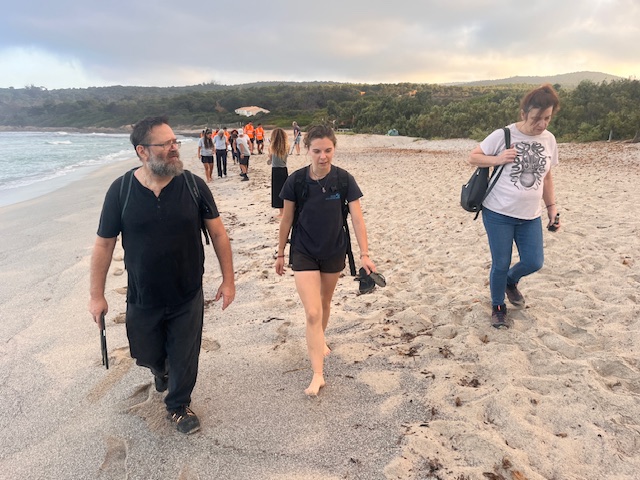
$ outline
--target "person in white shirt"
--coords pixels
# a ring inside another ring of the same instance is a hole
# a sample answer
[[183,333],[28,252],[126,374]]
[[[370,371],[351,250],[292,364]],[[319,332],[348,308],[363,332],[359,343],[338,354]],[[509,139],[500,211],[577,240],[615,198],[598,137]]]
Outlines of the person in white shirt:
[[222,179],[223,173],[226,178],[227,174],[227,151],[228,141],[222,129],[220,129],[216,134],[214,138],[214,144],[216,156],[216,162],[218,177]]
[[242,181],[249,181],[248,172],[249,160],[251,153],[249,142],[245,133],[241,130],[240,130],[236,141],[236,145],[239,152],[240,156],[239,162],[241,171]]
[[207,128],[204,132],[203,136],[199,139],[198,146],[197,156],[201,158],[205,171],[205,177],[207,182],[210,182],[212,177],[213,161],[213,152],[212,131]]
[[[511,145],[504,145],[503,129],[495,130],[470,153],[469,164],[479,167],[505,166],[494,187],[487,196],[482,205],[482,215],[491,253],[490,287],[492,304],[492,325],[497,328],[508,328],[506,306],[504,302],[505,294],[512,305],[521,308],[525,306],[525,299],[518,287],[520,279],[542,269],[544,258],[541,213],[546,210],[548,218],[547,229],[556,232],[560,226],[551,168],[558,164],[558,150],[555,137],[547,128],[553,116],[559,109],[559,98],[552,86],[547,83],[531,91],[521,100],[521,120],[508,126],[511,132]],[[511,267],[512,249],[514,241],[519,252],[519,261]]]

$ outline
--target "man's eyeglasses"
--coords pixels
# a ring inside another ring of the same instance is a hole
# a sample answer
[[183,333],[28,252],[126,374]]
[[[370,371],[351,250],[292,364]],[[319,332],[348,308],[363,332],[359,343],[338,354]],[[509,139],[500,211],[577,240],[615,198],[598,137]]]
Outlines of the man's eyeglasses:
[[140,144],[141,146],[146,147],[150,147],[154,146],[157,147],[161,147],[165,150],[167,150],[171,148],[171,147],[175,145],[178,150],[181,146],[181,141],[174,140],[170,140],[168,141],[163,143],[157,144]]

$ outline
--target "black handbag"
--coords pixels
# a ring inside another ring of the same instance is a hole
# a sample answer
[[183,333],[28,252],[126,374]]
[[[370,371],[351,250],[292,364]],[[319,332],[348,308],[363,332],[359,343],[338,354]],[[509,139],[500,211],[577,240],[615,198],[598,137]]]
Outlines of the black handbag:
[[[501,165],[498,167],[494,167],[491,175],[489,175],[490,167],[478,167],[473,174],[467,183],[462,186],[461,193],[460,202],[463,209],[469,212],[476,213],[475,220],[482,209],[482,203],[495,185],[505,165]],[[505,149],[510,148],[510,131],[508,127],[503,127],[505,139]]]

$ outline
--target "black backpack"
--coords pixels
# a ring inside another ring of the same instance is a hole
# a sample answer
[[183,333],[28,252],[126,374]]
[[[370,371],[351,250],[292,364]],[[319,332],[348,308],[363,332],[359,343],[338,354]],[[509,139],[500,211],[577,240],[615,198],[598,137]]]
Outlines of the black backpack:
[[[338,190],[342,203],[343,229],[346,235],[347,249],[347,254],[350,271],[352,276],[356,276],[355,262],[352,250],[351,242],[347,219],[349,212],[347,197],[348,191],[348,171],[336,166],[338,178]],[[292,244],[294,239],[299,216],[304,206],[308,195],[308,187],[306,179],[309,168],[308,166],[294,172],[294,191],[296,199],[296,203],[292,227],[290,243]],[[290,262],[291,260],[291,248],[290,250]]]
[[[198,209],[201,222],[201,229],[207,245],[210,244],[208,231],[207,231],[204,220],[200,213],[201,209],[200,202],[200,194],[193,173],[185,169],[184,174],[185,180],[190,194]],[[132,180],[134,172],[141,167],[136,167],[124,173],[120,188],[120,201],[122,206],[121,213],[121,222],[128,203],[131,190]],[[125,193],[125,183],[127,184]]]
[[[482,209],[482,204],[497,182],[503,170],[504,164],[493,168],[490,175],[490,167],[477,167],[468,182],[462,186],[461,192],[460,203],[463,209],[469,212],[476,213],[474,220],[477,219]],[[505,145],[505,149],[509,149],[511,145],[511,133],[509,127],[503,127]]]

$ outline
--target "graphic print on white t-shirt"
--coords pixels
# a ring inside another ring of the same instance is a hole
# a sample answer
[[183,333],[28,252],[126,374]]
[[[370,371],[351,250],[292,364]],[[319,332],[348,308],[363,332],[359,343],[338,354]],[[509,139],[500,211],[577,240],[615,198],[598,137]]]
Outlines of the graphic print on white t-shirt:
[[511,182],[519,189],[529,190],[532,189],[537,190],[540,186],[545,175],[547,161],[550,157],[545,154],[545,147],[540,143],[535,141],[530,143],[516,143],[515,146],[517,152],[517,156],[513,163],[510,174]]

